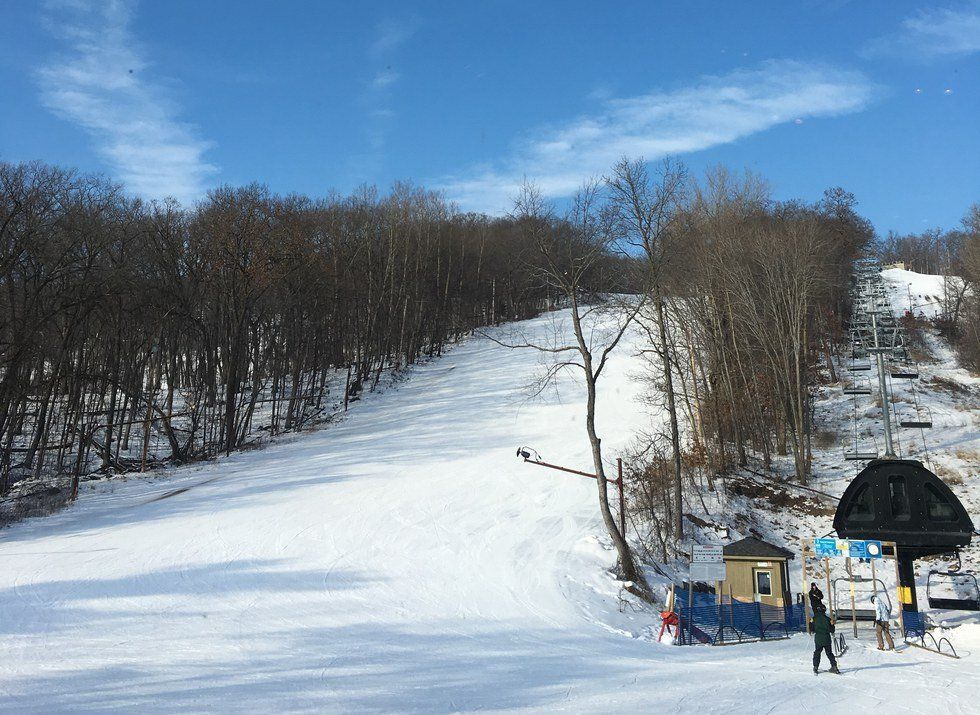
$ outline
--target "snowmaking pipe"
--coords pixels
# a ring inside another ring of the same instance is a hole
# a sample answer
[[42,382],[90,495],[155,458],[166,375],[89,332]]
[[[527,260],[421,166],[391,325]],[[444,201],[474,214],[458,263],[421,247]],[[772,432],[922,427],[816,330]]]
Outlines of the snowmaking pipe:
[[[597,480],[599,476],[595,474],[569,468],[543,461],[539,453],[532,448],[522,446],[517,448],[516,456],[523,458],[524,462]],[[621,533],[624,540],[626,539],[625,500],[622,458],[617,458],[617,478],[612,480],[606,478],[617,486],[619,498],[619,524]]]

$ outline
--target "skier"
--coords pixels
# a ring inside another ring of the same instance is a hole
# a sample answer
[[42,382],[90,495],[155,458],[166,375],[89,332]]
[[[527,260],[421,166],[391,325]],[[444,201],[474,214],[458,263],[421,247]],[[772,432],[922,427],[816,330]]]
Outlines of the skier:
[[878,646],[878,650],[885,650],[883,640],[883,634],[888,644],[888,650],[894,650],[895,646],[890,631],[890,609],[888,604],[885,599],[878,598],[876,595],[871,595],[871,602],[875,604],[876,613],[875,620],[875,629]]
[[833,654],[831,646],[831,635],[835,630],[834,621],[827,616],[825,607],[821,601],[818,607],[814,609],[813,624],[815,649],[813,655],[813,673],[818,674],[821,657],[821,651],[825,652],[831,664],[830,673],[840,674],[835,656]]

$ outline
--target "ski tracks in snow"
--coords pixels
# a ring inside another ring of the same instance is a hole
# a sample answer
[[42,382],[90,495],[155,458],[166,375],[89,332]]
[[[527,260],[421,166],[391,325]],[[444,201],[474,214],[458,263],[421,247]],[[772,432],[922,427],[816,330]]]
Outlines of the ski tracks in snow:
[[[868,666],[829,685],[810,673],[808,638],[727,648],[671,648],[648,640],[660,628],[657,613],[619,609],[619,585],[606,570],[614,563],[598,517],[594,482],[525,464],[513,455],[516,444],[531,445],[550,461],[591,470],[579,385],[572,374],[562,374],[557,391],[528,402],[525,387],[539,371],[539,353],[509,349],[476,337],[429,364],[416,367],[399,388],[359,400],[347,418],[321,431],[195,468],[166,471],[162,477],[86,484],[80,501],[60,514],[14,526],[0,537],[0,708],[5,710],[244,711],[404,711],[511,710],[757,712],[775,704],[777,711],[851,712],[880,707],[956,711],[966,694],[980,687],[980,675],[971,660],[890,662],[859,650],[845,659],[845,668]],[[614,457],[650,419],[638,396],[636,337],[630,337],[606,367],[597,418],[607,457]],[[563,317],[558,313],[525,323],[529,337],[546,339]]]

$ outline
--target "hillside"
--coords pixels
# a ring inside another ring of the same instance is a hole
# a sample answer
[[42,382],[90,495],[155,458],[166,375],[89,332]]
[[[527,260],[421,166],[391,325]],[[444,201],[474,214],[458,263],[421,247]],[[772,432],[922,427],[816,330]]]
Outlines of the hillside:
[[[516,444],[533,445],[544,457],[583,468],[588,464],[579,394],[571,375],[533,401],[526,387],[541,370],[537,353],[507,349],[484,338],[473,338],[431,363],[413,369],[410,379],[384,394],[369,397],[338,425],[203,466],[171,470],[151,479],[116,479],[87,485],[78,503],[52,517],[24,522],[2,533],[0,582],[0,705],[48,712],[62,710],[284,709],[441,712],[478,709],[647,710],[757,712],[760,691],[781,710],[853,711],[877,706],[887,691],[900,710],[966,712],[980,682],[975,658],[956,661],[920,653],[880,654],[856,643],[842,666],[860,672],[835,681],[812,677],[808,638],[730,648],[675,648],[655,643],[658,615],[620,600],[620,587],[605,570],[613,561],[596,514],[593,482],[525,465],[513,456]],[[635,341],[625,344],[605,376],[598,417],[608,456],[623,448],[646,419],[633,376],[639,368]],[[560,312],[524,324],[531,336],[566,329]],[[957,645],[965,651],[980,644],[980,626],[958,628]]]
[[[794,473],[790,457],[778,457],[768,473],[756,462],[730,476],[725,489],[704,496],[708,511],[693,507],[694,514],[709,524],[697,536],[703,542],[753,534],[797,550],[801,538],[831,535],[836,502],[865,462],[844,460],[844,454],[857,441],[861,448],[884,453],[881,403],[876,395],[851,397],[842,393],[842,382],[832,382],[825,373],[823,383],[816,387],[814,458],[813,474],[807,489],[790,482]],[[911,341],[920,379],[912,381],[889,378],[892,412],[893,441],[900,456],[921,460],[948,483],[977,523],[980,519],[980,483],[976,482],[980,464],[980,379],[959,366],[954,352],[927,321],[940,311],[944,277],[891,269],[882,272],[893,310],[900,316],[911,306],[918,319]],[[917,561],[919,607],[926,611],[927,570],[944,566],[946,559]],[[917,410],[934,422],[931,429],[898,428],[895,418]],[[930,615],[937,622],[980,622],[973,614],[937,612]],[[964,568],[980,570],[980,551],[975,544],[962,553]],[[837,371],[844,380],[848,379],[848,359],[838,358]],[[794,590],[801,589],[799,567],[790,572]],[[868,384],[877,392],[876,371],[871,371]]]

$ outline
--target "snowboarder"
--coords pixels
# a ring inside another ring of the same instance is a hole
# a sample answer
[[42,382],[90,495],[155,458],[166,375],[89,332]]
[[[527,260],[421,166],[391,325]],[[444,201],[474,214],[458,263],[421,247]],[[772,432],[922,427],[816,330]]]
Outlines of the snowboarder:
[[886,599],[879,598],[875,595],[871,595],[871,602],[875,604],[876,613],[875,618],[875,629],[878,646],[878,650],[885,650],[884,646],[883,637],[887,640],[889,650],[895,650],[893,639],[890,633],[890,609]]
[[831,664],[830,673],[840,674],[835,656],[833,654],[831,645],[832,641],[831,635],[835,630],[834,621],[827,616],[825,606],[820,602],[819,607],[814,609],[813,623],[814,635],[813,672],[818,674],[821,657],[821,651],[825,652]]

